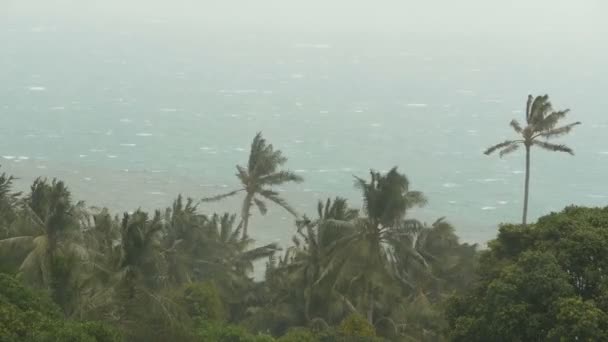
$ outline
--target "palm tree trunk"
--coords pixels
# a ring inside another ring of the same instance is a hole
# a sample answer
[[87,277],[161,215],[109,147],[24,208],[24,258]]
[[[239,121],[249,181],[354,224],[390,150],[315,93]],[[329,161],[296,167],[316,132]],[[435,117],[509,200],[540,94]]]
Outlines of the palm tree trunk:
[[373,286],[370,284],[368,285],[367,294],[368,305],[367,312],[367,319],[370,324],[373,325],[374,304]]
[[529,195],[529,191],[530,169],[530,146],[526,145],[526,162],[525,179],[524,198],[523,213],[522,224],[525,226],[527,223],[528,203]]
[[241,217],[242,215],[242,240],[244,240],[248,238],[248,225],[253,196],[253,195],[248,193],[243,201]]

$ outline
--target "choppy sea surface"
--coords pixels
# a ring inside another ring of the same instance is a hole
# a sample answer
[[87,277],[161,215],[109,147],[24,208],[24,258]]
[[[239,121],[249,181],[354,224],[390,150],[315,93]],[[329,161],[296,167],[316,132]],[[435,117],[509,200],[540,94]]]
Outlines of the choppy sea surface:
[[[218,35],[198,33],[185,38],[161,32],[106,30],[79,31],[54,26],[30,27],[15,23],[0,25],[0,162],[2,170],[20,177],[18,187],[25,189],[36,176],[57,177],[67,182],[76,198],[117,211],[164,208],[180,193],[198,199],[238,187],[234,165],[246,162],[250,141],[258,130],[289,157],[287,167],[305,177],[304,183],[279,189],[301,213],[314,213],[317,200],[336,195],[347,197],[354,206],[360,206],[359,194],[353,187],[353,175],[367,177],[368,169],[387,170],[395,165],[409,177],[412,189],[424,191],[429,199],[428,205],[409,214],[430,223],[443,215],[453,223],[463,240],[482,243],[495,236],[499,223],[521,220],[524,156],[519,152],[502,159],[481,154],[487,146],[513,136],[508,124],[513,117],[522,121],[527,93],[549,93],[556,108],[572,108],[566,122],[582,120],[583,125],[561,140],[576,150],[576,156],[534,150],[532,163],[530,215],[534,218],[570,204],[601,206],[608,204],[608,102],[606,94],[608,70],[605,51],[574,39],[538,44],[505,38],[493,40],[471,37],[423,37],[405,34],[379,37],[360,35]],[[262,242],[273,241],[288,244],[294,232],[293,219],[274,207],[267,217],[254,216],[251,223],[252,234]],[[224,203],[201,206],[202,211],[226,210],[238,212],[238,198]]]

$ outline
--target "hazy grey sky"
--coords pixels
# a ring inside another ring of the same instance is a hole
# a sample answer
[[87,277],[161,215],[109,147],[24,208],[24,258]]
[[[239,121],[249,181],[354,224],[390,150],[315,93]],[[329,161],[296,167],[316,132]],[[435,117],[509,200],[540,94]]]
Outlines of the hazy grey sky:
[[608,11],[608,3],[603,0],[369,0],[166,0],[0,0],[0,18],[52,24],[57,20],[108,25],[145,25],[149,24],[166,25],[168,29],[203,28],[215,30],[279,31],[338,32],[359,31],[443,33],[447,31],[468,34],[483,34],[487,33],[514,34],[555,33],[583,35],[608,34],[608,26],[603,17]]

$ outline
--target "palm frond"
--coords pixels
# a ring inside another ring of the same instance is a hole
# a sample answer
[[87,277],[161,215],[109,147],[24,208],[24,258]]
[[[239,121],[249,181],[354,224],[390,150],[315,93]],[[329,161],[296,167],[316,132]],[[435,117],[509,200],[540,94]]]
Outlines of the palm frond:
[[245,190],[246,189],[237,189],[239,190],[232,191],[227,193],[214,196],[201,199],[201,202],[213,202],[221,200],[235,195]]
[[516,144],[519,142],[515,140],[507,140],[503,142],[492,146],[486,149],[484,152],[485,155],[489,155],[496,151],[497,150],[507,147],[510,145]]
[[569,111],[569,108],[564,110],[552,112],[543,119],[542,122],[538,125],[540,130],[544,131],[545,130],[549,130],[554,128],[558,122],[560,120],[566,116],[566,115]]
[[533,143],[533,144],[542,148],[549,151],[565,152],[574,155],[574,153],[572,149],[565,145],[553,144],[547,142],[536,140]]
[[279,185],[290,182],[300,183],[303,182],[303,177],[302,177],[295,173],[290,171],[279,171],[274,173],[264,176],[259,179],[259,184],[268,185]]
[[523,129],[519,122],[517,120],[514,119],[510,122],[510,126],[519,134],[521,134],[523,131]]
[[259,210],[262,215],[266,215],[266,214],[268,210],[266,205],[263,201],[259,199],[254,197],[253,200],[256,206]]
[[501,158],[506,155],[511,153],[517,151],[521,145],[519,144],[512,144],[502,149],[499,153],[499,157]]
[[561,127],[549,129],[549,130],[544,131],[537,135],[538,136],[548,139],[559,137],[567,134],[576,126],[581,124],[581,122],[576,122]]
[[15,237],[0,240],[0,248],[3,252],[7,251],[11,251],[11,253],[19,251],[19,252],[24,251],[31,251],[35,246],[34,241],[35,237],[31,236],[21,236]]
[[411,208],[415,206],[423,206],[427,204],[428,203],[428,199],[426,197],[422,192],[418,191],[409,191],[405,194],[405,198],[407,202],[409,208]]
[[270,190],[262,190],[261,192],[260,190],[260,195],[283,208],[287,211],[294,216],[297,216],[297,213],[295,209],[291,207],[287,201],[285,199],[281,198],[277,192]]

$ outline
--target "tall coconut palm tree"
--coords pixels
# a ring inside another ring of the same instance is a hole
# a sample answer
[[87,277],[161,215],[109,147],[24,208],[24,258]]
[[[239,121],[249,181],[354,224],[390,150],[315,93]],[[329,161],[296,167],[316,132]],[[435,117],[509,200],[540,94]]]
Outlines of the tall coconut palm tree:
[[267,205],[264,199],[272,202],[281,207],[296,217],[296,211],[271,187],[293,182],[299,183],[303,181],[303,178],[293,172],[278,169],[287,162],[287,159],[280,150],[275,150],[272,144],[268,144],[261,133],[257,133],[252,142],[248,163],[246,167],[237,165],[237,171],[236,175],[242,186],[241,188],[230,192],[209,198],[202,199],[205,201],[214,201],[233,196],[241,192],[245,192],[245,197],[242,204],[241,215],[242,235],[242,239],[246,240],[248,236],[248,226],[251,208],[254,204],[263,216],[267,213]]
[[520,139],[508,140],[492,146],[485,150],[484,154],[489,155],[496,151],[500,151],[499,154],[500,157],[516,151],[523,145],[526,152],[524,198],[522,224],[526,225],[527,220],[529,191],[530,169],[530,156],[531,148],[534,146],[553,152],[564,152],[574,155],[573,149],[565,145],[551,143],[547,141],[567,134],[572,130],[574,126],[581,124],[581,122],[570,123],[560,127],[556,127],[559,121],[564,118],[569,111],[569,109],[554,111],[547,95],[534,97],[529,94],[526,106],[526,121],[527,125],[524,128],[515,118],[509,123],[516,133],[520,135]]
[[[397,257],[395,252],[415,248],[410,239],[403,239],[419,231],[420,224],[414,220],[405,220],[405,215],[408,209],[426,204],[426,199],[422,193],[417,191],[410,191],[409,182],[405,175],[399,173],[396,167],[385,174],[370,171],[371,178],[369,182],[361,178],[356,178],[355,185],[363,192],[363,212],[366,216],[347,222],[336,220],[327,220],[326,224],[345,227],[343,229],[351,229],[354,233],[339,240],[329,247],[331,258],[326,267],[331,268],[339,263],[342,282],[347,290],[354,294],[355,306],[365,315],[370,323],[374,323],[374,312],[379,293],[396,290],[402,286],[414,287],[401,274],[399,262],[402,258]],[[411,253],[420,258],[419,254]]]

